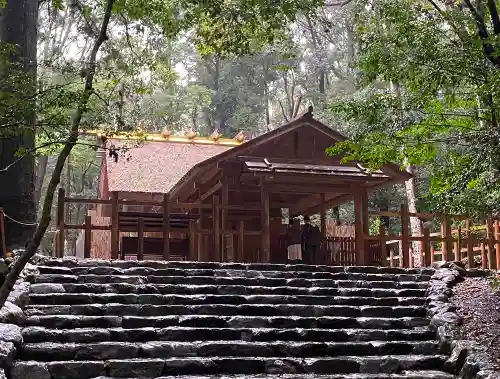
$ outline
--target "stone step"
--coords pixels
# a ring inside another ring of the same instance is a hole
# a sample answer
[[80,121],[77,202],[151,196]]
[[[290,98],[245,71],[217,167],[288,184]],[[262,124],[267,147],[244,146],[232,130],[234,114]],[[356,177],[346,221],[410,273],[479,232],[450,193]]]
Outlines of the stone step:
[[28,278],[32,283],[85,283],[96,284],[119,283],[138,285],[152,284],[157,285],[210,285],[217,286],[224,285],[241,286],[288,287],[303,287],[308,288],[313,287],[334,288],[338,288],[340,283],[346,283],[350,281],[353,283],[365,283],[363,287],[371,288],[372,284],[376,286],[382,282],[391,283],[386,286],[394,286],[398,288],[410,282],[415,283],[422,283],[417,287],[423,289],[427,288],[427,280],[416,281],[406,278],[399,279],[394,276],[368,275],[360,274],[352,274],[354,278],[339,280],[333,279],[281,278],[257,277],[253,278],[245,277],[183,276],[160,276],[120,275],[85,275],[51,274],[42,274]]
[[175,295],[145,294],[89,293],[63,293],[41,294],[30,294],[30,304],[53,305],[107,304],[111,303],[165,305],[195,305],[218,304],[234,305],[255,304],[286,304],[309,305],[341,305],[366,306],[370,305],[387,306],[424,306],[426,301],[426,297],[371,297],[347,296],[287,295]]
[[[440,371],[404,371],[397,374],[344,374],[338,375],[296,374],[281,374],[275,375],[269,374],[253,375],[249,376],[241,375],[231,375],[227,376],[223,375],[213,376],[206,375],[200,376],[173,376],[153,378],[145,378],[148,379],[454,379],[456,376]],[[95,379],[124,379],[122,378],[102,377],[92,378]],[[133,378],[126,378],[129,379],[135,379]]]
[[87,303],[79,305],[33,305],[26,308],[25,312],[27,316],[42,315],[64,315],[105,316],[140,316],[189,315],[248,316],[289,316],[312,317],[332,316],[343,317],[373,317],[390,318],[413,317],[425,317],[427,313],[426,307],[420,306],[374,306],[316,305],[280,304],[251,304],[235,305],[217,304],[187,305],[159,305],[110,303],[103,304],[93,304]]
[[31,316],[26,318],[26,326],[36,326],[63,329],[86,328],[111,328],[120,327],[128,329],[151,327],[157,328],[176,327],[221,328],[280,328],[291,329],[295,328],[314,329],[405,329],[428,326],[429,322],[426,317],[366,318],[342,317],[300,317],[292,316],[276,317],[254,316],[224,316],[191,314],[182,316],[173,315],[148,317],[144,316],[97,316],[63,315]]
[[130,342],[145,342],[153,340],[170,341],[191,341],[202,340],[211,341],[215,340],[258,341],[262,342],[283,340],[292,341],[339,342],[366,341],[426,341],[435,339],[435,333],[427,328],[420,328],[411,330],[391,329],[387,330],[369,329],[299,329],[245,328],[199,328],[181,327],[125,329],[121,328],[109,328],[49,329],[42,327],[28,327],[23,329],[22,334],[25,343],[45,342],[72,343],[121,341]]
[[[53,293],[100,293],[147,294],[182,295],[271,295],[297,296],[301,295],[314,296],[352,296],[375,297],[424,297],[427,289],[427,282],[360,282],[342,281],[342,284],[338,284],[339,280],[333,287],[299,287],[283,286],[279,287],[261,286],[227,285],[198,285],[176,284],[145,284],[141,285],[124,283],[86,284],[64,283],[40,283],[31,285],[31,292],[36,294]],[[358,284],[358,287],[349,287],[342,285],[344,283]],[[391,284],[388,288],[379,288],[377,284]]]
[[183,342],[161,341],[151,341],[144,343],[122,342],[110,342],[86,343],[58,343],[48,342],[23,344],[16,359],[22,360],[53,361],[74,360],[78,361],[87,360],[131,359],[140,358],[191,357],[293,357],[300,358],[346,356],[357,356],[400,355],[414,354],[421,355],[434,355],[438,353],[438,343],[431,341],[383,341],[361,342],[298,342],[282,341],[266,342],[244,341],[197,341]]
[[334,266],[316,265],[296,264],[292,265],[280,264],[252,263],[232,263],[210,262],[178,261],[125,261],[115,260],[111,261],[90,259],[84,259],[65,258],[61,259],[50,259],[44,262],[44,266],[73,268],[76,267],[100,267],[105,266],[119,268],[125,268],[144,267],[156,269],[172,268],[185,269],[211,269],[240,270],[275,271],[297,271],[334,272],[375,273],[400,274],[404,273],[417,274],[423,273],[430,275],[434,274],[434,269],[426,268],[419,268],[407,269],[395,267],[355,266]]
[[88,379],[103,376],[108,376],[120,378],[137,378],[185,375],[248,374],[274,374],[285,373],[338,374],[369,373],[396,373],[406,370],[441,370],[447,357],[439,355],[389,355],[387,356],[342,356],[318,358],[242,357],[201,357],[157,359],[136,359],[97,361],[56,361],[47,363],[32,361],[17,361],[10,373],[10,379],[23,379],[35,377],[42,379]]
[[245,269],[214,269],[168,268],[158,269],[146,267],[142,267],[120,268],[108,266],[88,267],[75,267],[71,268],[52,266],[38,266],[39,274],[82,275],[115,275],[138,276],[169,277],[176,276],[185,277],[204,276],[224,277],[263,278],[279,278],[290,279],[294,278],[311,279],[356,280],[406,281],[428,281],[431,275],[426,273],[411,274],[406,272],[402,273],[385,273],[381,270],[374,273],[366,273],[362,271],[346,272],[306,271],[301,271],[296,267],[295,271],[273,271]]

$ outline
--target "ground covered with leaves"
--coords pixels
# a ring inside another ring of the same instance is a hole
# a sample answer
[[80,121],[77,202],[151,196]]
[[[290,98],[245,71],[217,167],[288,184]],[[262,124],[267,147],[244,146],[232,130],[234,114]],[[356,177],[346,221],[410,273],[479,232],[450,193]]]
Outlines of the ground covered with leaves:
[[496,291],[492,289],[492,282],[491,278],[467,278],[465,281],[457,285],[454,289],[453,303],[457,308],[457,313],[462,316],[464,321],[462,326],[463,338],[472,340],[487,348],[488,353],[495,362],[500,365],[500,291]]

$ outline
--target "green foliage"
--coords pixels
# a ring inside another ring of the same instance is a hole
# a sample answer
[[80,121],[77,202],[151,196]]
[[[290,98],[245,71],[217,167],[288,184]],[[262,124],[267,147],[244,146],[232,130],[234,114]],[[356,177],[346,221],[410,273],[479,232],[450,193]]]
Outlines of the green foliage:
[[[430,193],[426,198],[432,210],[443,210],[476,215],[500,211],[500,163],[500,129],[498,124],[500,67],[492,64],[497,50],[496,38],[485,40],[478,31],[475,20],[467,8],[451,5],[438,9],[428,0],[383,0],[368,8],[363,0],[356,3],[354,17],[360,53],[356,63],[361,74],[359,80],[360,90],[353,96],[331,105],[330,109],[355,131],[353,140],[337,144],[328,150],[328,154],[344,154],[344,161],[358,160],[375,169],[388,162],[426,166],[430,174]],[[481,8],[487,28],[492,31],[487,10]]]
[[500,290],[500,274],[497,273],[493,278],[491,283],[492,287],[493,290],[496,291]]
[[229,54],[242,55],[254,52],[280,39],[290,23],[296,20],[298,13],[309,13],[323,3],[318,0],[306,0],[302,1],[286,0],[277,2],[272,0],[255,0],[251,1],[239,0],[224,1],[214,0],[116,0],[114,7],[115,13],[122,13],[133,20],[148,20],[161,27],[168,38],[173,38],[186,31],[195,30],[194,39],[200,51],[204,55],[215,53],[221,56]]

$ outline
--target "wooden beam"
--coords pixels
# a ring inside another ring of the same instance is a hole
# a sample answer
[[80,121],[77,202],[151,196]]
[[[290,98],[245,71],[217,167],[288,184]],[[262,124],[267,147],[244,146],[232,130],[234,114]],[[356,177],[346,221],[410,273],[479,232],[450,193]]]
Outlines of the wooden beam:
[[[344,194],[346,195],[335,196],[331,197],[325,201],[325,207],[330,208],[346,203],[353,200],[353,194]],[[302,205],[299,204],[291,210],[293,215],[304,214],[315,214],[319,212],[321,208],[320,204],[317,204],[304,209],[302,209]],[[304,201],[305,204],[305,198]]]
[[119,216],[118,218],[119,211],[118,192],[113,191],[115,192],[111,192],[112,201],[111,208],[111,259],[118,259],[119,253]]
[[261,251],[262,251],[261,260],[264,263],[270,263],[270,210],[269,193],[267,189],[263,180],[261,182],[261,196],[262,214],[261,212],[262,228]]
[[279,180],[297,183],[297,181],[302,181],[308,183],[313,181],[318,183],[331,184],[342,184],[342,183],[358,185],[365,183],[382,183],[388,180],[388,178],[383,178],[371,176],[355,176],[348,174],[328,174],[283,172],[267,171],[258,171],[248,172],[249,171],[242,173],[241,177],[244,179],[252,179],[252,177],[265,177],[268,181],[275,180]]
[[219,180],[218,182],[204,193],[200,195],[200,201],[202,202],[213,195],[214,194],[222,188],[222,184]]
[[262,162],[265,158],[272,163],[281,164],[301,164],[305,165],[318,166],[333,166],[356,167],[357,163],[354,162],[340,163],[340,160],[333,157],[329,160],[325,154],[325,158],[320,159],[294,158],[289,158],[266,156],[268,157],[256,156],[238,156],[237,159],[241,161],[256,162]]
[[286,193],[311,194],[325,194],[344,193],[349,192],[346,186],[338,185],[321,184],[312,182],[313,183],[300,185],[301,184],[281,184],[283,183],[270,184],[266,183],[266,187],[269,192]]

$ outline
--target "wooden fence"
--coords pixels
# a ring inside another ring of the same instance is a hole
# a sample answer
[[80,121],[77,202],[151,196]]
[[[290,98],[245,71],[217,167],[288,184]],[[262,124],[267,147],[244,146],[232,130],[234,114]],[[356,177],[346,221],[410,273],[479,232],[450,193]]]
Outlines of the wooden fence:
[[[369,211],[370,217],[388,217],[400,219],[401,235],[388,235],[382,222],[377,235],[364,234],[364,241],[379,241],[381,248],[381,256],[386,258],[389,266],[414,267],[415,255],[419,253],[422,266],[429,266],[438,260],[453,261],[464,261],[470,267],[478,267],[477,261],[483,268],[494,269],[500,268],[500,224],[498,220],[489,219],[475,222],[466,216],[458,215],[449,215],[437,213],[409,213],[407,207],[403,205],[400,212]],[[410,217],[416,218],[420,224],[422,231],[422,235],[412,235],[410,228]],[[440,231],[432,233],[430,224]],[[416,251],[410,246],[417,242]],[[397,244],[397,249],[393,246]]]
[[[384,265],[404,267],[413,267],[415,254],[419,254],[423,266],[429,266],[437,260],[465,260],[470,267],[477,267],[476,260],[484,268],[495,269],[500,268],[500,225],[498,220],[489,219],[485,222],[474,222],[465,216],[434,213],[409,213],[406,206],[402,206],[400,212],[378,211],[369,211],[367,216],[373,218],[399,218],[401,234],[389,236],[382,223],[377,234],[364,233],[362,240],[366,256],[364,260],[368,265]],[[235,230],[220,230],[220,209],[253,210],[248,207],[221,205],[215,196],[213,204],[170,202],[167,194],[162,201],[145,201],[119,200],[115,194],[110,200],[73,198],[67,197],[62,187],[58,194],[57,217],[57,229],[55,245],[55,256],[63,256],[65,229],[84,230],[84,257],[89,257],[92,246],[92,231],[111,231],[111,258],[117,259],[119,248],[119,206],[124,205],[162,207],[161,221],[154,228],[168,236],[175,231],[167,221],[176,216],[170,210],[177,209],[183,210],[192,209],[210,209],[213,213],[214,230],[200,228],[200,223],[189,222],[188,230],[191,236],[189,246],[188,259],[200,259],[199,250],[208,238],[214,241],[213,252],[225,251],[220,245],[228,237],[235,238],[237,248],[230,258],[222,253],[217,257],[204,257],[208,259],[243,261],[254,258],[245,255],[243,249],[245,238],[249,236],[259,236],[262,232],[253,230],[245,230],[243,220]],[[84,225],[65,224],[64,210],[66,202],[111,206],[111,225],[92,225],[92,216],[86,215]],[[357,261],[354,236],[339,237],[332,236],[326,238],[323,242],[324,259],[326,264],[339,265],[354,265]],[[410,220],[413,216],[420,222],[423,231],[422,235],[411,235]],[[145,228],[138,217],[139,254],[144,254],[143,248]],[[170,259],[170,243],[169,238],[164,239],[163,259]],[[414,252],[412,246],[416,242],[418,248]],[[433,230],[428,224],[433,224],[438,231]]]

